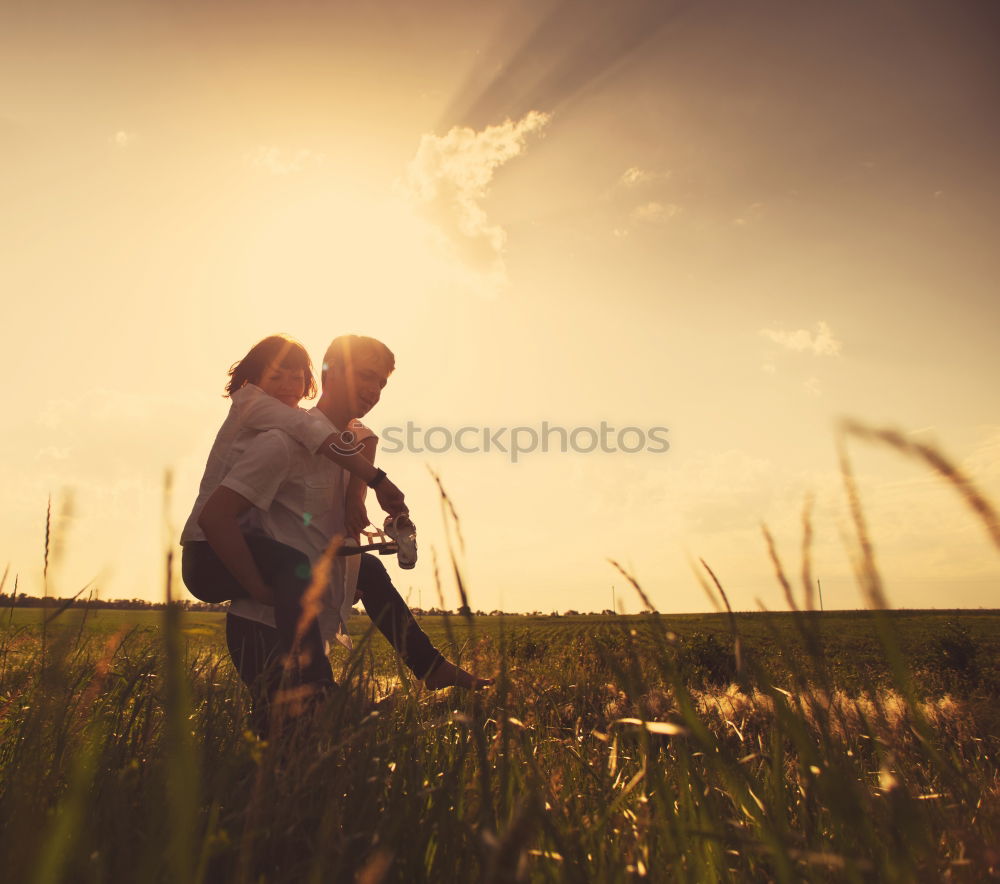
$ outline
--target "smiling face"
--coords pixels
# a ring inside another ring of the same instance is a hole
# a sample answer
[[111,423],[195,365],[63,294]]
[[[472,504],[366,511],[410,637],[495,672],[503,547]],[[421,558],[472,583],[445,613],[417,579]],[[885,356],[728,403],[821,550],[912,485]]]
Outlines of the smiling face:
[[255,384],[270,395],[294,407],[303,396],[311,398],[315,393],[315,383],[310,359],[305,349],[299,342],[283,334],[267,336],[253,346],[242,359],[232,365],[229,371],[229,381],[226,386],[226,394],[230,396],[248,383]]
[[388,381],[388,373],[384,366],[376,360],[367,360],[355,364],[350,371],[346,373],[345,381],[348,392],[349,401],[359,418],[364,416],[379,402],[382,391]]
[[264,392],[292,407],[296,407],[305,394],[306,388],[306,377],[303,369],[273,363],[268,365],[257,384]]
[[360,418],[367,414],[379,401],[388,379],[389,373],[385,366],[378,359],[362,358],[354,361],[348,366],[333,365],[329,367],[326,377],[325,390],[329,389],[346,412],[353,418]]
[[395,366],[394,356],[385,345],[375,339],[357,335],[345,335],[334,340],[327,350],[324,359],[323,398],[338,420],[362,418],[379,402],[382,390]]

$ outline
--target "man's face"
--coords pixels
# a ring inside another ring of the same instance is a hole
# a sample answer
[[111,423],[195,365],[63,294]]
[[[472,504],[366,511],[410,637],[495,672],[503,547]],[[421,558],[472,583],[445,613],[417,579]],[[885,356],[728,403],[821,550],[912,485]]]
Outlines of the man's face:
[[363,417],[377,404],[388,379],[388,373],[380,361],[373,357],[362,357],[353,360],[349,366],[330,366],[328,380],[337,396],[341,397],[351,415],[358,418]]

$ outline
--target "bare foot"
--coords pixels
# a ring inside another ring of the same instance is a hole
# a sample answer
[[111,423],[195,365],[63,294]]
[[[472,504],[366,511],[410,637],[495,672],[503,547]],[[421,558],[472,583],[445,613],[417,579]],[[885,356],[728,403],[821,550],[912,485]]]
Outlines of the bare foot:
[[480,678],[448,661],[442,661],[424,677],[423,682],[426,687],[433,690],[442,689],[448,687],[459,687],[474,690],[492,685],[496,681],[492,678]]

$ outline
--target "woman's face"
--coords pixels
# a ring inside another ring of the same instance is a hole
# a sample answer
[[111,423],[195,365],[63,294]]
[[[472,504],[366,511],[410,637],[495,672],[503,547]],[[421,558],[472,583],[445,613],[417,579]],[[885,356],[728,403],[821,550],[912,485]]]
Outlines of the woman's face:
[[304,395],[305,391],[305,372],[300,368],[292,368],[276,364],[272,364],[266,369],[258,383],[259,387],[266,393],[292,407],[296,407]]

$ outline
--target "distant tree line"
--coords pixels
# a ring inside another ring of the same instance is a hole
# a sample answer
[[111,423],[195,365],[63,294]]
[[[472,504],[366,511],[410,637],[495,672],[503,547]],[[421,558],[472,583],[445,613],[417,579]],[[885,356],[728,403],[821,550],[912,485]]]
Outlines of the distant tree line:
[[[129,599],[92,599],[31,596],[25,593],[7,594],[0,592],[0,608],[18,607],[47,609],[63,607],[123,610],[163,610],[167,603],[135,598]],[[540,611],[524,612],[507,612],[497,609],[487,612],[480,610],[472,610],[466,606],[460,606],[457,611],[435,607],[428,609],[413,607],[412,612],[418,616],[440,616],[447,615],[487,617],[503,616],[508,617],[614,616],[615,612],[606,608],[598,614],[594,612],[581,612],[571,609],[562,613],[553,611],[546,614]],[[226,612],[229,604],[212,604],[186,598],[174,602],[184,610],[199,612]]]
[[[51,608],[69,607],[95,609],[136,610],[163,610],[166,606],[166,602],[153,602],[143,599],[73,599],[54,597],[43,597],[31,596],[24,593],[12,594],[0,593],[0,607]],[[190,599],[182,599],[175,602],[181,609],[193,611],[207,611],[224,612],[228,606],[221,604],[212,604]]]

